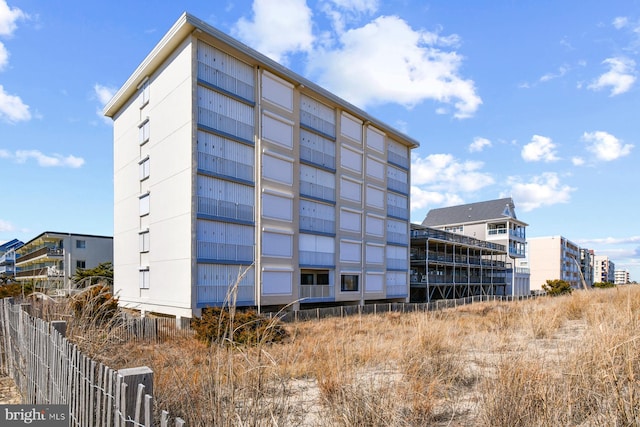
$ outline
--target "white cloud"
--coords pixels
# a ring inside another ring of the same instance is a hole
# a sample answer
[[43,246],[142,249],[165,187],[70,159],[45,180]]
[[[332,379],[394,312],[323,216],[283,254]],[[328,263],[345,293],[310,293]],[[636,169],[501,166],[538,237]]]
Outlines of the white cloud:
[[569,67],[565,65],[559,67],[557,72],[553,73],[548,73],[540,77],[539,81],[542,82],[547,82],[554,79],[562,77],[569,71]]
[[117,91],[117,88],[110,87],[106,86],[96,83],[94,86],[94,92],[102,106],[106,105],[113,97]]
[[46,155],[38,150],[18,150],[13,154],[5,150],[0,150],[0,158],[13,159],[16,163],[25,164],[29,159],[33,159],[42,167],[63,167],[78,168],[84,165],[85,162],[83,158],[77,157],[72,155],[64,156],[58,154]]
[[8,63],[9,54],[5,47],[3,43],[0,42],[0,71],[1,71],[5,68]]
[[330,0],[330,4],[331,3],[338,7],[342,9],[348,10],[352,10],[360,13],[367,12],[371,13],[376,11],[378,9],[379,1],[377,0]]
[[617,29],[620,29],[625,27],[628,23],[629,22],[627,17],[617,17],[612,21],[612,25]]
[[482,151],[485,147],[491,147],[492,145],[491,141],[485,138],[479,137],[475,137],[473,141],[469,146],[469,151],[472,152],[478,152]]
[[588,144],[587,149],[594,154],[597,160],[610,161],[623,157],[629,154],[634,146],[631,144],[624,144],[617,138],[615,136],[603,131],[596,131],[594,132],[585,132],[582,137],[582,140]]
[[348,23],[356,21],[361,15],[374,13],[378,10],[379,2],[376,0],[330,0],[320,4],[320,8],[327,16],[331,22],[334,30],[339,34],[343,33]]
[[619,56],[620,57],[608,58],[602,62],[609,67],[609,71],[603,74],[590,84],[588,85],[588,89],[595,90],[600,90],[610,86],[611,89],[610,96],[618,95],[627,92],[636,80],[635,61],[627,57]]
[[576,166],[581,166],[585,164],[585,160],[583,158],[579,157],[573,157],[571,160],[573,165]]
[[388,103],[396,103],[410,108],[428,99],[447,104],[452,104],[455,109],[454,117],[467,118],[474,114],[483,101],[476,93],[474,81],[461,78],[458,72],[463,58],[454,51],[442,50],[440,46],[452,44],[451,39],[428,31],[414,30],[401,18],[390,16],[382,16],[359,28],[349,30],[340,35],[337,48],[331,49],[320,49],[310,57],[309,68],[310,74],[318,76],[319,83],[345,99],[363,108],[369,105]]
[[14,230],[14,226],[10,223],[4,220],[0,219],[0,232],[10,232]]
[[20,97],[6,93],[3,86],[0,84],[0,119],[9,123],[14,123],[22,121],[27,121],[31,119],[31,114],[29,110],[29,106],[23,103]]
[[478,161],[461,161],[448,154],[432,154],[424,158],[414,155],[412,159],[412,184],[430,191],[436,191],[444,193],[453,193],[462,192],[467,193],[476,191],[494,183],[494,179],[490,174],[481,171],[484,164]]
[[16,22],[22,19],[28,18],[28,15],[18,8],[10,8],[5,0],[0,0],[0,36],[11,36],[17,27]]
[[464,201],[459,195],[450,193],[442,193],[435,191],[428,191],[416,186],[411,186],[411,211],[415,211],[423,209],[429,206],[452,206],[465,203]]
[[594,243],[599,244],[631,244],[640,243],[640,236],[627,236],[629,237],[617,238],[612,237],[600,238],[591,238],[581,239],[577,240],[577,243],[586,244],[590,244]]
[[532,140],[522,148],[521,153],[522,158],[526,161],[529,162],[541,161],[548,162],[559,160],[556,154],[556,146],[550,138],[539,135],[533,135]]
[[559,203],[568,203],[571,193],[576,189],[566,185],[561,185],[558,175],[556,173],[548,172],[532,178],[529,182],[521,182],[521,179],[517,177],[509,177],[507,183],[511,187],[510,191],[506,193],[518,201],[518,206],[527,212],[540,207],[553,205]]
[[311,51],[314,40],[312,32],[312,13],[304,0],[279,0],[277,3],[269,0],[255,0],[252,7],[253,15],[253,21],[242,18],[237,22],[235,27],[232,31],[234,35],[262,53],[279,62],[286,62],[286,54],[290,53]]

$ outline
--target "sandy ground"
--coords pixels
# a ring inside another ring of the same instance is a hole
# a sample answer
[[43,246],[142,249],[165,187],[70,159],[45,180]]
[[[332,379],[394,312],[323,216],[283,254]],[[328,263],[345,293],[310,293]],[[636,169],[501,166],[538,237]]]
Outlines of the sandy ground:
[[14,382],[10,377],[6,376],[0,376],[0,405],[7,404],[21,404],[21,397],[16,386]]

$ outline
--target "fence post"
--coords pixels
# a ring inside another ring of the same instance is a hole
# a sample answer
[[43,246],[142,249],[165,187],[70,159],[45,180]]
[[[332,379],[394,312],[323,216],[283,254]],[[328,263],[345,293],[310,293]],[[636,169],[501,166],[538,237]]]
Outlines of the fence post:
[[144,386],[144,394],[153,395],[153,372],[149,367],[143,366],[142,367],[126,368],[118,370],[118,373],[122,378],[123,383],[127,384],[125,396],[121,396],[121,399],[125,400],[127,413],[123,415],[126,420],[128,415],[133,419],[136,406],[138,385],[141,384]]
[[67,322],[65,321],[51,321],[50,324],[52,330],[56,330],[62,337],[66,337],[67,326]]

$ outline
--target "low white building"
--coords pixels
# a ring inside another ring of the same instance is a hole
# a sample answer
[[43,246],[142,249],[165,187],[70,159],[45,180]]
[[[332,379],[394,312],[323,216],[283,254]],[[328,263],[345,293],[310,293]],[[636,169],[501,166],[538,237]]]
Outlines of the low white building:
[[72,277],[78,268],[89,269],[96,267],[100,264],[113,261],[113,237],[105,236],[46,231],[26,243],[16,250],[16,280],[21,281],[29,281],[34,284],[35,289],[47,291],[52,290],[70,290],[72,283]]
[[628,270],[615,270],[614,275],[614,283],[617,285],[622,285],[630,283],[630,274]]

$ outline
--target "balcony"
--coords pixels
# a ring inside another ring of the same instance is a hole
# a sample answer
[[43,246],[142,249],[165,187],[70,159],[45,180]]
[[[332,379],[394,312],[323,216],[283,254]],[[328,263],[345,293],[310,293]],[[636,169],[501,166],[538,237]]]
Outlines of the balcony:
[[64,272],[54,267],[50,266],[46,266],[27,270],[22,270],[16,273],[16,278],[33,278],[37,277],[41,278],[64,277]]
[[201,152],[198,152],[198,168],[205,172],[234,178],[250,182],[253,182],[254,178],[254,169],[253,165],[245,164],[232,160]]
[[334,253],[324,252],[308,251],[304,251],[300,250],[299,253],[299,264],[305,266],[318,266],[333,267],[335,264],[334,257]]
[[49,247],[42,247],[32,252],[23,255],[19,257],[16,261],[16,265],[19,266],[23,264],[27,261],[32,260],[39,257],[47,257],[62,258],[64,254],[63,248]]
[[299,226],[300,230],[317,232],[331,234],[335,234],[335,220],[325,219],[302,215],[299,216],[300,224]]
[[199,259],[205,259],[221,261],[242,262],[253,262],[254,254],[254,249],[253,245],[244,245],[228,243],[218,243],[214,242],[198,241],[197,244],[197,255]]
[[197,197],[198,205],[198,213],[216,217],[248,222],[254,222],[254,213],[253,206],[232,202],[200,196]]
[[334,299],[334,285],[300,285],[300,299]]

